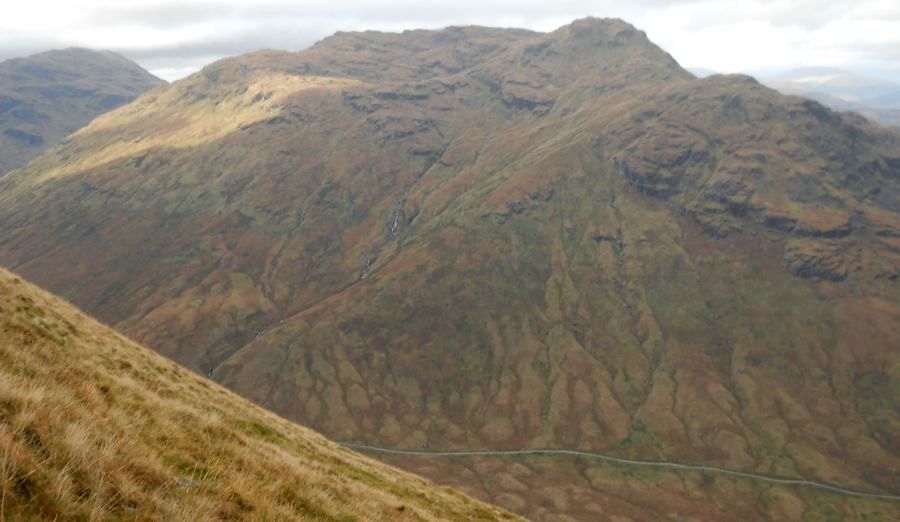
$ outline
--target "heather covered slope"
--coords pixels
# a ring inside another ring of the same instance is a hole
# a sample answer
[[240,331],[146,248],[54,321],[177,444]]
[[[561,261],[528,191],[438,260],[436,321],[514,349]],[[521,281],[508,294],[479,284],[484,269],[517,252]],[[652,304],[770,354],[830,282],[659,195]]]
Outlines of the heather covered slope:
[[[785,97],[743,76],[695,79],[633,27],[617,20],[582,20],[551,33],[479,28],[336,35],[301,53],[263,52],[223,61],[100,119],[28,167],[0,181],[0,259],[160,351],[292,419],[301,420],[333,437],[395,447],[446,449],[550,447],[575,448],[635,458],[701,463],[780,476],[805,477],[867,491],[900,492],[898,389],[900,385],[900,135],[800,98]],[[404,459],[401,464],[450,480],[530,516],[621,514],[630,517],[773,518],[831,513],[850,518],[888,516],[892,505],[725,481],[709,484],[666,474],[641,482],[575,462],[505,467],[514,480],[492,481],[498,470],[486,465]]]
[[84,315],[71,306],[0,269],[0,489],[0,520],[210,520],[217,519],[292,520],[510,520],[516,517],[334,445],[317,434],[282,419],[138,345]]
[[131,101],[144,92],[164,82],[130,61],[112,52],[73,48],[46,52],[26,57],[7,60],[0,63],[0,175],[22,166],[98,116]]

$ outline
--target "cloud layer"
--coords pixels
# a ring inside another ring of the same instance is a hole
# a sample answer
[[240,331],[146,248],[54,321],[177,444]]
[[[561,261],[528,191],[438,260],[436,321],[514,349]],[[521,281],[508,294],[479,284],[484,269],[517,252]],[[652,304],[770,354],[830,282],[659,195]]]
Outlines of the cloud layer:
[[0,60],[61,46],[79,46],[117,50],[168,80],[183,76],[218,58],[265,48],[299,50],[338,30],[398,30],[472,24],[522,27],[546,31],[585,16],[617,16],[637,25],[685,66],[704,67],[723,72],[771,70],[802,66],[823,65],[847,67],[900,80],[900,3],[892,0],[749,0],[738,3],[713,0],[479,0],[432,3],[421,0],[338,0],[326,1],[286,0],[119,0],[31,0],[4,7],[4,15],[0,22]]

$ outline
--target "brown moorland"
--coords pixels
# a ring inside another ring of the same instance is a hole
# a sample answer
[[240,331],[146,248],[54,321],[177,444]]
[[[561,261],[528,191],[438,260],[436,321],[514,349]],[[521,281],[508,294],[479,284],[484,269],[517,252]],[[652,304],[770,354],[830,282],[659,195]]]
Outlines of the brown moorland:
[[[334,438],[396,448],[457,449],[570,448],[648,460],[685,462],[832,483],[862,491],[900,493],[900,134],[802,98],[784,96],[742,75],[695,79],[639,31],[622,21],[586,19],[548,33],[472,27],[401,33],[339,33],[300,53],[264,51],[222,61],[102,117],[24,169],[0,178],[0,261],[161,352],[274,411]],[[897,519],[897,503],[697,474],[632,470],[567,458],[477,459],[399,458],[390,460],[534,518],[620,516],[632,519]]]
[[139,345],[91,319],[68,304],[0,268],[0,520],[312,520],[333,521],[376,520],[513,520],[517,517],[335,445],[318,434],[283,419]]

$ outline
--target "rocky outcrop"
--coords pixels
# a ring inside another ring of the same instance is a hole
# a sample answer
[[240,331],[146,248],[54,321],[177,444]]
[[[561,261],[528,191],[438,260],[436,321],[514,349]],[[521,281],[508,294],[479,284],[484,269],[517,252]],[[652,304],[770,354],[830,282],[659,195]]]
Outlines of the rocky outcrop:
[[845,256],[845,250],[841,245],[811,240],[791,240],[785,248],[784,259],[785,265],[791,273],[799,277],[813,279],[819,279],[838,282],[847,279],[850,270],[849,263]]
[[623,153],[614,157],[613,166],[617,173],[629,181],[641,192],[651,196],[666,199],[682,190],[682,180],[686,177],[692,179],[702,175],[709,166],[710,155],[705,143],[697,136],[679,127],[664,124],[640,135],[638,139],[629,145]]

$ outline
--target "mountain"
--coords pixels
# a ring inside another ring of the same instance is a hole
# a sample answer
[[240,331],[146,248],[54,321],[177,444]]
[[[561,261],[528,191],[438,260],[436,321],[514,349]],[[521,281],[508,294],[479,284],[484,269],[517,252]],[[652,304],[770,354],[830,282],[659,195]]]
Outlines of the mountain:
[[314,520],[512,520],[516,517],[343,449],[315,433],[276,416],[119,335],[59,299],[0,269],[0,362],[0,447],[2,451],[0,520],[118,520],[307,519]]
[[632,26],[618,20],[584,19],[549,33],[476,27],[397,33],[339,33],[300,53],[264,51],[222,61],[97,119],[61,145],[0,181],[0,261],[166,355],[276,412],[342,441],[417,451],[564,448],[662,464],[651,467],[560,455],[398,456],[386,460],[536,519],[896,519],[898,502],[739,476],[662,466],[683,463],[825,483],[864,493],[900,493],[900,346],[900,134],[798,97],[784,96],[745,76],[694,77]]
[[796,69],[772,76],[763,77],[762,82],[786,94],[798,95],[814,99],[836,110],[857,112],[877,122],[888,125],[900,126],[900,84],[880,79],[858,75],[841,69],[816,67]]
[[862,100],[861,102],[867,106],[888,110],[900,110],[900,84],[896,90],[890,93]]
[[165,83],[129,60],[112,52],[73,48],[64,50],[56,50],[0,62],[0,175],[22,166],[101,114],[125,104],[151,88]]

